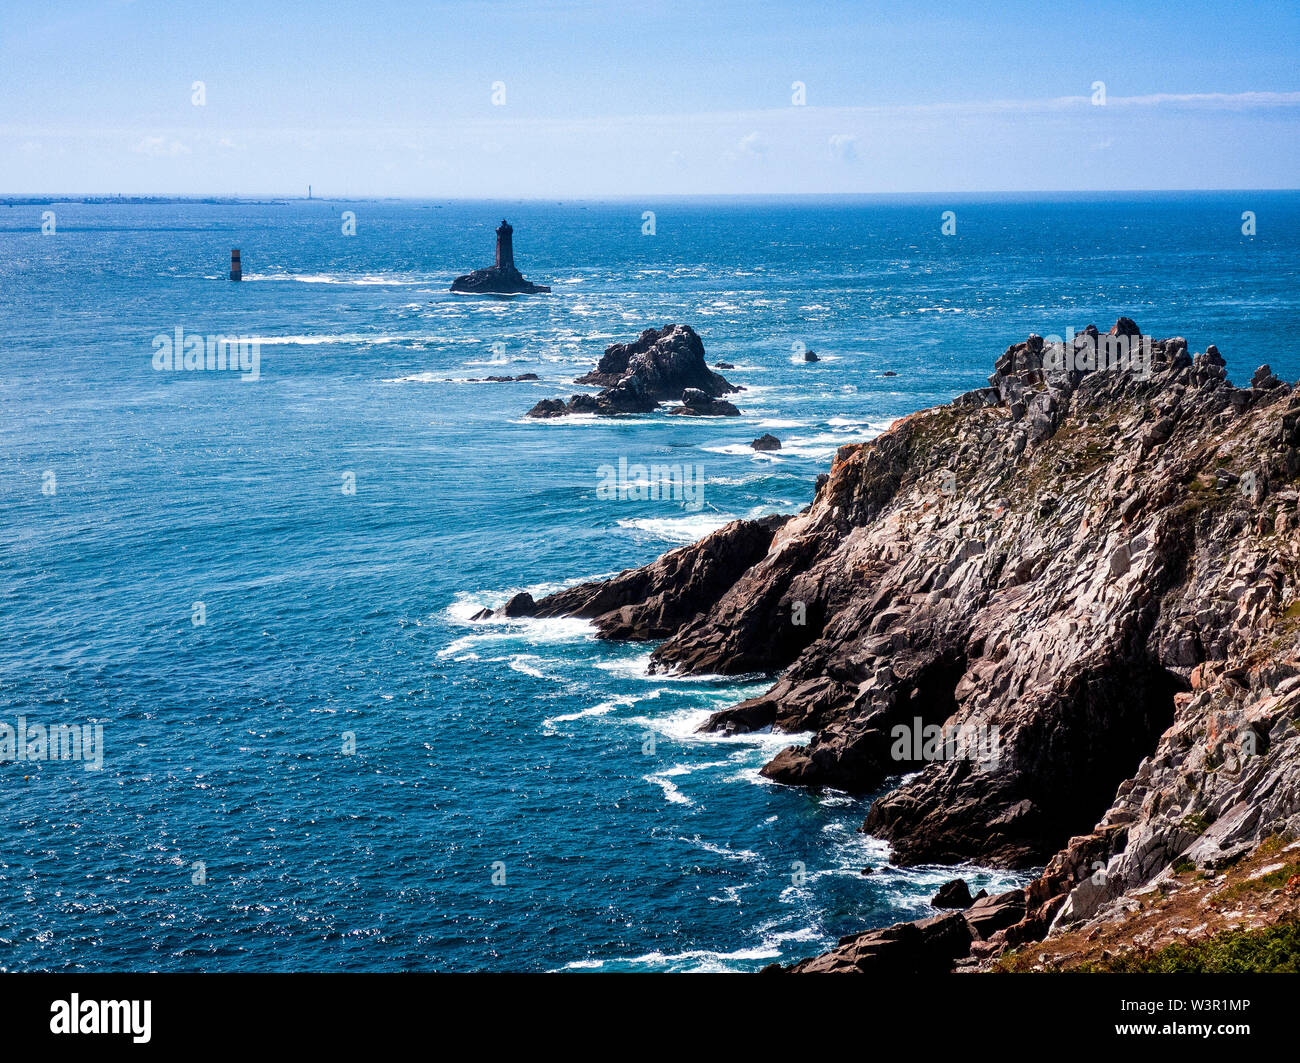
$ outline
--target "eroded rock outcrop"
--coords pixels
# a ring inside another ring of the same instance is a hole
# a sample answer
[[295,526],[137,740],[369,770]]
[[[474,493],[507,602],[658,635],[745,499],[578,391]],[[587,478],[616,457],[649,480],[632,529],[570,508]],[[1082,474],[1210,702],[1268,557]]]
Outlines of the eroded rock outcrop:
[[515,595],[496,612],[501,617],[546,617],[569,616],[590,619],[602,638],[639,641],[665,639],[706,610],[738,582],[748,568],[767,554],[775,533],[788,518],[774,515],[758,520],[740,520],[729,523],[698,542],[669,552],[649,566],[625,571],[610,579],[586,583],[558,591],[535,602],[526,591]]
[[635,341],[608,346],[595,369],[575,380],[577,384],[601,387],[599,394],[577,394],[567,401],[552,399],[540,401],[528,414],[534,417],[555,417],[577,412],[610,416],[651,412],[663,402],[681,402],[681,406],[668,412],[679,414],[715,416],[738,416],[739,410],[722,396],[743,390],[708,368],[702,340],[690,326],[669,324],[658,330],[646,329]]
[[[767,693],[714,715],[707,727],[725,733],[769,727],[815,734],[807,745],[786,748],[763,769],[774,781],[868,793],[906,773],[912,777],[873,802],[863,829],[892,843],[895,863],[963,862],[1047,870],[1025,890],[981,901],[964,914],[976,957],[1125,909],[1126,897],[1175,865],[1208,867],[1238,858],[1275,833],[1300,834],[1300,557],[1296,482],[1300,467],[1300,396],[1263,366],[1248,389],[1232,386],[1216,347],[1191,356],[1186,340],[1143,338],[1133,320],[1122,317],[1105,336],[1091,326],[1065,344],[1031,336],[999,357],[988,386],[902,420],[873,442],[841,448],[809,507],[772,530],[769,544],[714,578],[694,603],[675,595],[670,611],[634,607],[631,637],[663,638],[652,667],[696,673],[781,673]],[[916,931],[890,928],[901,947],[858,935],[819,971],[915,961],[869,958],[919,941]],[[707,541],[675,552],[677,568],[717,555]],[[651,567],[618,576],[624,588],[650,578]],[[577,596],[585,604],[602,594],[597,583]],[[980,739],[952,752],[953,734]]]

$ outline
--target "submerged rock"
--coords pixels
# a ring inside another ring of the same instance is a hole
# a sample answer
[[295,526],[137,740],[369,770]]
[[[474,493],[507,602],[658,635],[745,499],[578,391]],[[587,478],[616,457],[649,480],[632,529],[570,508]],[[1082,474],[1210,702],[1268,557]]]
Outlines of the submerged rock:
[[672,408],[666,412],[675,415],[714,416],[739,416],[740,410],[728,401],[711,396],[696,388],[686,388],[681,395],[683,406]]

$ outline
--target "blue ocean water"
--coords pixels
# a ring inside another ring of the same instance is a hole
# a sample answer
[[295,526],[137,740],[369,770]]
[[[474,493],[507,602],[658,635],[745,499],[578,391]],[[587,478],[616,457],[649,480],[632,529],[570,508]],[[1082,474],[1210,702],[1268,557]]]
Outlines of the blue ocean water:
[[[919,915],[950,868],[889,869],[885,846],[856,832],[870,799],[774,787],[757,770],[789,736],[719,739],[694,733],[704,715],[763,688],[764,678],[647,676],[648,646],[602,644],[578,621],[469,622],[477,608],[643,563],[735,517],[800,509],[839,444],[869,438],[895,418],[981,384],[1007,343],[1130,314],[1148,333],[1219,345],[1238,383],[1265,361],[1287,381],[1300,376],[1300,355],[1290,340],[1300,264],[1300,195],[1254,193],[1107,198],[705,200],[622,203],[323,202],[0,207],[0,723],[103,724],[103,769],[68,761],[0,762],[0,966],[10,969],[211,970],[745,970],[814,953],[844,933]],[[741,419],[525,420],[538,398],[567,395],[608,344],[670,321],[692,324],[741,393]],[[260,374],[155,371],[153,338],[175,331],[259,337]],[[705,505],[597,498],[598,466],[620,461],[701,466]],[[509,217],[521,270],[554,294],[513,300],[449,295],[450,277],[491,261],[494,225]],[[779,454],[757,455],[746,443],[766,430],[784,440]],[[995,890],[1017,876],[967,868],[967,879]],[[471,383],[470,378],[527,372],[537,383]],[[234,246],[243,249],[244,282],[224,279]],[[956,236],[940,234],[942,211],[956,211]],[[341,211],[356,212],[356,236],[341,235]],[[817,349],[823,361],[805,364],[794,345]],[[655,235],[642,235],[642,211],[655,211]]]

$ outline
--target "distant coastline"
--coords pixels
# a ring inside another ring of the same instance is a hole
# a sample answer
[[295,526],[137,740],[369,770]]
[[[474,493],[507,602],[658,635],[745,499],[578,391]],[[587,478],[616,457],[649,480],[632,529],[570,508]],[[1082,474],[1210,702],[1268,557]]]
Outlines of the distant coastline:
[[276,197],[269,199],[233,197],[114,195],[100,196],[79,196],[70,194],[49,196],[12,196],[0,197],[0,204],[11,207],[41,205],[57,203],[75,203],[89,205],[158,205],[181,204],[243,205],[272,205],[298,201],[304,202],[313,201],[301,196]]
[[71,193],[17,194],[0,193],[0,206],[28,206],[58,203],[94,205],[283,205],[291,203],[366,202],[405,203],[518,203],[557,205],[657,202],[704,203],[744,202],[757,204],[796,201],[819,203],[875,201],[921,204],[943,203],[954,204],[1013,202],[1099,202],[1158,200],[1174,198],[1205,199],[1221,196],[1295,195],[1300,188],[1250,187],[1205,189],[1125,189],[1109,191],[1090,189],[990,190],[977,191],[912,193],[876,191],[715,193],[627,193],[596,195],[463,196],[431,194],[426,196],[357,194],[307,196],[295,194],[261,196],[247,195],[86,194]]

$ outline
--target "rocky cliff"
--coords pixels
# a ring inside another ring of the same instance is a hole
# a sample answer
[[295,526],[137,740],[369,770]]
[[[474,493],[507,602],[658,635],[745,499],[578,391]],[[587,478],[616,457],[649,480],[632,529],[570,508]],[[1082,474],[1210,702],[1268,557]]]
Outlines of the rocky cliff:
[[863,829],[892,843],[895,863],[977,863],[1046,870],[1028,889],[978,903],[997,912],[977,928],[961,913],[856,936],[803,970],[948,967],[969,953],[986,958],[1013,944],[1124,916],[1136,891],[1181,871],[1230,867],[1268,839],[1300,834],[1300,554],[1296,489],[1300,463],[1300,395],[1262,366],[1247,389],[1234,387],[1214,346],[1192,357],[1183,339],[1151,341],[1124,317],[1105,337],[1091,327],[1064,345],[1031,336],[999,357],[988,387],[901,420],[872,443],[842,447],[810,506],[793,518],[737,522],[642,569],[527,603],[538,615],[589,615],[605,637],[659,639],[652,667],[687,672],[779,674],[766,694],[716,714],[706,726],[726,734],[760,728],[814,732],[810,743],[781,751],[763,770],[777,782],[868,793],[908,776],[873,803]]

